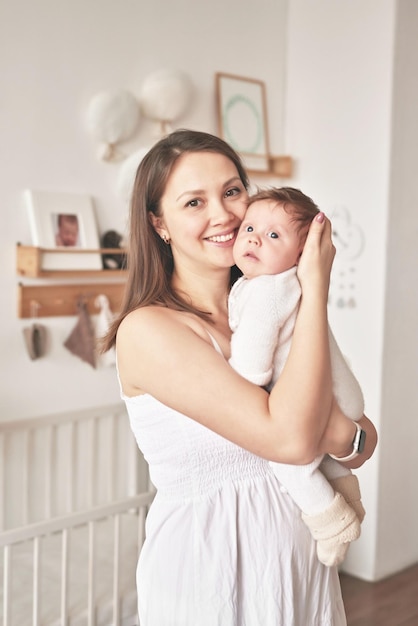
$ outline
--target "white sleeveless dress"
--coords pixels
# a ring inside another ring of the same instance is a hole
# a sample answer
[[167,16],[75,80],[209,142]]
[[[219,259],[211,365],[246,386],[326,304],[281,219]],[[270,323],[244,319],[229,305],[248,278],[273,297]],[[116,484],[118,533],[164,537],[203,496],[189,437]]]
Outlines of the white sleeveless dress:
[[337,569],[324,567],[317,559],[314,541],[301,519],[299,510],[277,480],[267,462],[219,436],[200,424],[164,405],[148,394],[130,398],[122,394],[137,443],[149,465],[151,478],[157,492],[146,521],[146,539],[140,554],[137,571],[138,609],[141,626],[346,626],[346,622]]

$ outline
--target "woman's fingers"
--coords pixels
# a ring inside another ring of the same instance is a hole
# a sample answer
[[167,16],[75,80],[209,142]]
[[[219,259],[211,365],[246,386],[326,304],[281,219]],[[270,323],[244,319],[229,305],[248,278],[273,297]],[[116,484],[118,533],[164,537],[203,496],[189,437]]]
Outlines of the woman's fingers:
[[329,219],[321,211],[312,221],[308,233],[305,245],[305,248],[313,246],[333,247],[331,237],[331,224]]
[[332,242],[331,235],[331,223],[323,213],[319,213],[311,223],[302,255],[301,256],[298,267],[298,276],[303,288],[305,282],[306,287],[315,279],[321,279],[321,284],[325,280],[326,289],[329,282],[329,278],[335,253],[335,248]]

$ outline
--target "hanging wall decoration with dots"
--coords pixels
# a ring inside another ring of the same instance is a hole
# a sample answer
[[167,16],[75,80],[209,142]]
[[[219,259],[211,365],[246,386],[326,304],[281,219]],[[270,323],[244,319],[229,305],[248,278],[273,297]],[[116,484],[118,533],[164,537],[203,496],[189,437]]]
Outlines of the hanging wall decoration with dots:
[[355,308],[357,304],[356,288],[357,284],[357,271],[358,261],[364,249],[365,243],[365,239],[363,231],[357,224],[353,223],[349,210],[343,206],[339,206],[333,210],[330,216],[332,224],[332,231],[333,241],[336,248],[336,255],[334,263],[330,288],[329,304],[338,308]]

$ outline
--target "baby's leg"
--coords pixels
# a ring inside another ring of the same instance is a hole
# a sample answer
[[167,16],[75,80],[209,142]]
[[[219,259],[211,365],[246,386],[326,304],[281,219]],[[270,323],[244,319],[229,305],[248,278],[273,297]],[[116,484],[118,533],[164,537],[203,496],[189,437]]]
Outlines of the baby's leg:
[[326,565],[333,566],[342,562],[345,557],[350,542],[358,538],[360,531],[360,523],[354,511],[347,503],[340,493],[336,493],[331,485],[319,469],[323,457],[319,457],[310,464],[300,466],[275,463],[271,463],[275,475],[301,510],[303,519],[317,543],[317,552],[319,560]]
[[322,456],[316,458],[312,463],[304,465],[295,465],[276,463],[270,463],[276,476],[295,502],[302,512],[308,515],[315,515],[323,511],[330,506],[335,496],[334,490],[319,469],[322,460]]
[[327,455],[325,455],[323,460],[320,465],[319,469],[328,480],[333,489],[341,494],[347,502],[354,510],[361,524],[365,516],[365,510],[361,501],[361,496],[358,479],[349,469]]

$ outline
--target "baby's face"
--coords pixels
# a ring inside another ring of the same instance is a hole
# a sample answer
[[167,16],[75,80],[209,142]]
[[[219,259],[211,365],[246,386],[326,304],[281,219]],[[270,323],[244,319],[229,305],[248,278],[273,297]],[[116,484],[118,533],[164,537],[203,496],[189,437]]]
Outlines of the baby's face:
[[234,259],[236,264],[247,278],[251,278],[262,275],[278,274],[289,269],[297,264],[303,248],[302,236],[297,232],[296,225],[291,219],[291,215],[284,210],[283,206],[272,200],[258,200],[249,206],[239,230],[233,251]]

